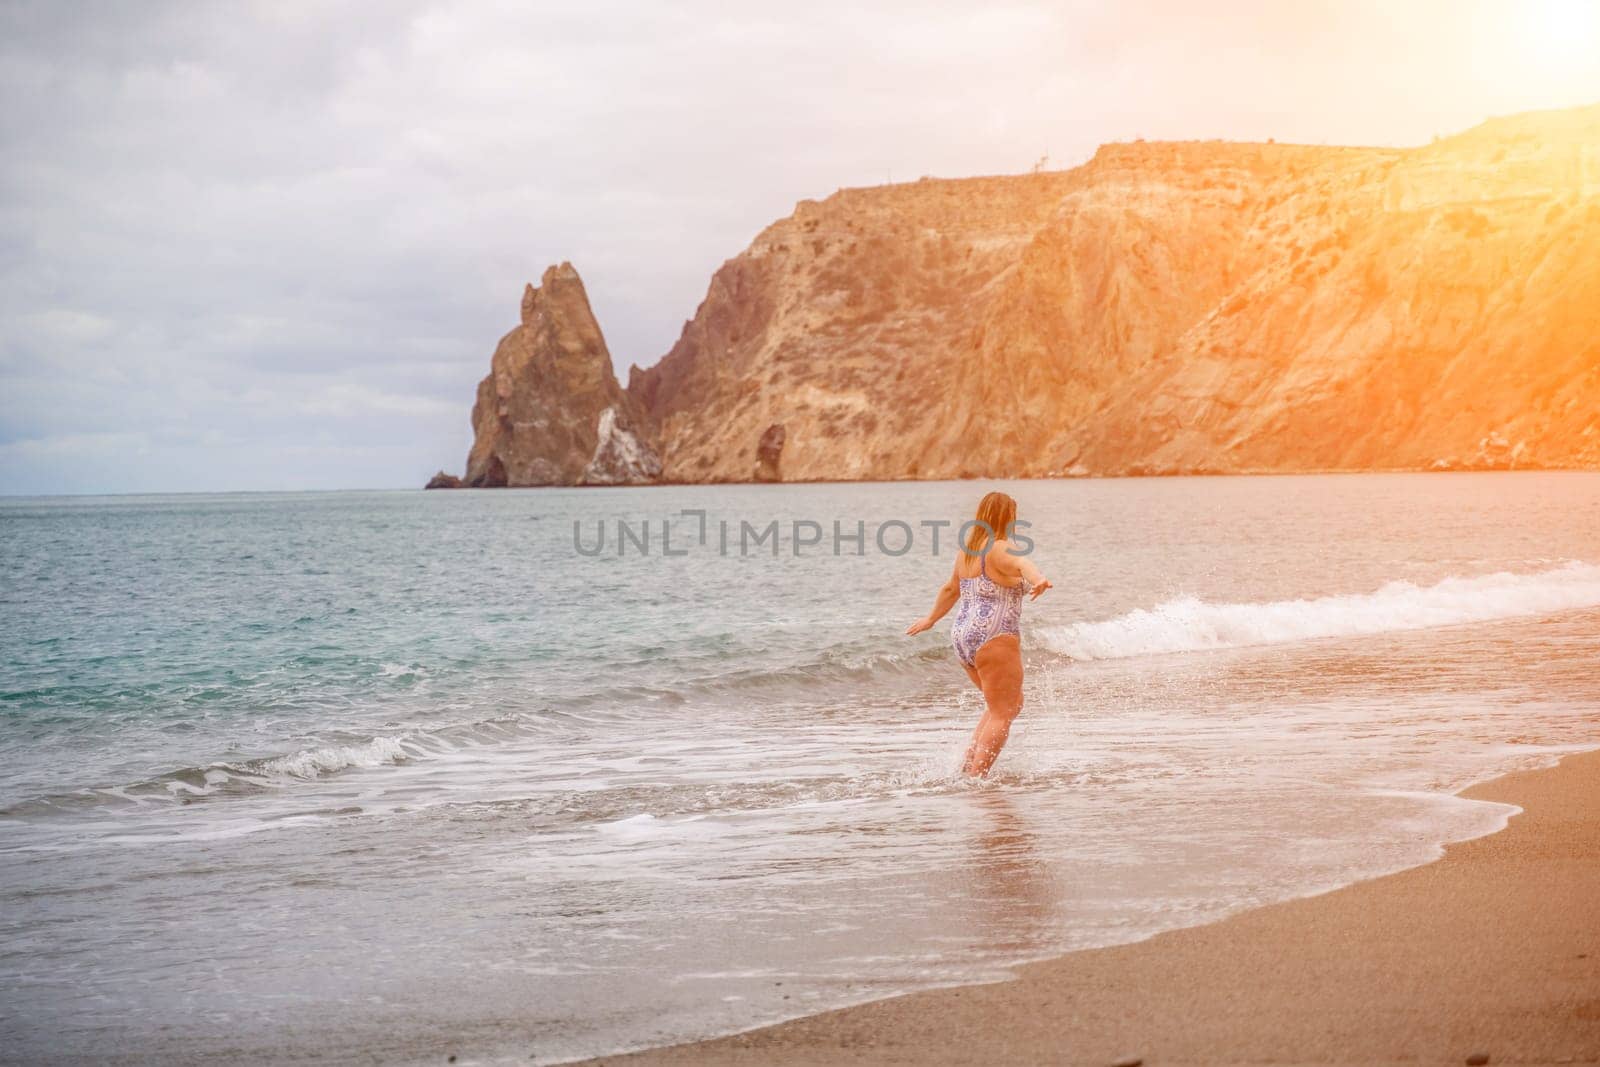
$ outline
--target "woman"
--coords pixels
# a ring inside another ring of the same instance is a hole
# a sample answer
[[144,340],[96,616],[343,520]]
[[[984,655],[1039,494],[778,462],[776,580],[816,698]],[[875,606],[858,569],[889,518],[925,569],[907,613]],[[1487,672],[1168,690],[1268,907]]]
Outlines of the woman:
[[1023,669],[1020,651],[1020,612],[1024,592],[1036,599],[1052,585],[1009,539],[1016,528],[1016,501],[1002,492],[990,492],[981,500],[949,579],[940,590],[930,614],[907,627],[906,634],[915,635],[930,629],[959,602],[960,606],[951,631],[952,643],[969,677],[983,694],[987,706],[965,755],[962,770],[968,776],[985,776],[1006,742],[1012,722],[1021,709]]

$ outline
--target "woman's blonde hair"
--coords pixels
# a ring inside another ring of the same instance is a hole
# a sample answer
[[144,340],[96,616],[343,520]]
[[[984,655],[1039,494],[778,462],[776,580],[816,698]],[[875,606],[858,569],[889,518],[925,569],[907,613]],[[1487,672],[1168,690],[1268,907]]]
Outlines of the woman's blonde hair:
[[1006,538],[1012,533],[1017,514],[1016,500],[1003,492],[993,491],[985,495],[978,504],[975,520],[962,525],[967,531],[963,540],[963,552],[969,560],[987,553],[997,539]]

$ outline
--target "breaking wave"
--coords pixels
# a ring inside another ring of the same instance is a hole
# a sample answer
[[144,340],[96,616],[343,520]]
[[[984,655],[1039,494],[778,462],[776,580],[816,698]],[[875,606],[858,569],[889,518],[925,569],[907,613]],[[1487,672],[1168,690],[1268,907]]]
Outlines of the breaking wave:
[[1276,644],[1323,638],[1377,634],[1537,615],[1600,606],[1600,566],[1574,561],[1545,571],[1522,574],[1503,572],[1471,577],[1451,577],[1425,587],[1405,581],[1392,581],[1372,593],[1255,603],[1211,603],[1190,597],[1171,600],[1150,609],[1137,609],[1115,618],[1040,629],[1037,637],[1046,649],[1080,660],[1098,660]]
[[568,724],[663,713],[661,709],[707,699],[737,700],[804,695],[814,698],[834,687],[853,693],[873,680],[896,674],[917,675],[947,655],[943,644],[904,652],[884,652],[877,641],[842,642],[799,657],[794,663],[782,667],[710,670],[660,686],[627,685],[603,687],[569,696],[560,709],[545,705],[495,717],[373,735],[351,734],[277,754],[176,768],[149,778],[117,785],[103,785],[20,800],[0,808],[0,818],[48,814],[108,804],[164,804],[282,789],[355,771],[404,765],[537,736],[546,736]]
[[252,770],[265,775],[309,779],[353,768],[373,767],[402,762],[425,755],[425,750],[414,742],[409,735],[397,736],[379,736],[363,743],[343,745],[333,745],[306,749],[290,754],[257,761]]

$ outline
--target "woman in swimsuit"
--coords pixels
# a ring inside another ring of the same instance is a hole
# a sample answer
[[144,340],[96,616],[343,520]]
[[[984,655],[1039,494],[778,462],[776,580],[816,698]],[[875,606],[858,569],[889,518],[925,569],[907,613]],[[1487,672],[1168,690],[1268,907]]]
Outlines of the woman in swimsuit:
[[970,523],[951,575],[939,591],[931,613],[907,627],[906,634],[914,635],[930,629],[959,602],[957,615],[951,630],[952,642],[965,671],[982,692],[987,706],[964,758],[962,772],[973,777],[986,775],[1007,739],[1011,724],[1022,707],[1023,667],[1020,652],[1020,617],[1022,596],[1028,592],[1034,600],[1052,585],[1010,540],[1016,524],[1016,501],[1006,493],[990,492],[979,503],[975,522]]

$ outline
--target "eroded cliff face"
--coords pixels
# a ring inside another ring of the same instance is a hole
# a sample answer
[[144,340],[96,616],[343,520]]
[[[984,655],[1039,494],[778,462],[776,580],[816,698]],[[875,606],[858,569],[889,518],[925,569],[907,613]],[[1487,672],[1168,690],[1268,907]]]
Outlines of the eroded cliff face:
[[1060,174],[847,190],[774,225],[719,271],[699,312],[661,364],[630,376],[630,390],[658,417],[667,479],[745,480],[766,426],[785,425],[784,480],[1522,466],[1600,466],[1600,108],[1510,117],[1415,151],[1217,143],[1107,145],[1086,166]]
[[586,480],[606,407],[644,451],[658,450],[662,480],[696,482],[1532,466],[1600,467],[1600,107],[1497,119],[1467,133],[1412,150],[1196,142],[1110,145],[1074,171],[845,190],[773,224],[715,274],[704,301],[666,357],[617,389],[586,302],[563,329],[528,324],[508,335],[480,392],[469,482],[490,476],[499,456],[510,484]]
[[808,201],[758,236],[750,248],[718,269],[704,301],[670,352],[655,367],[630,373],[629,390],[657,419],[666,478],[683,481],[751,480],[763,434],[774,424],[784,428],[780,477],[789,481],[942,476],[947,458],[928,450],[957,410],[960,364],[974,357],[986,313],[1037,231],[1079,179],[1071,172],[844,190],[819,203]]
[[471,487],[638,483],[655,480],[662,472],[647,430],[648,421],[618,384],[601,330],[593,315],[581,280],[569,262],[546,269],[539,286],[528,285],[523,296],[520,324],[502,338],[492,360],[490,373],[479,385],[472,415],[475,437],[462,484]]
[[[1164,338],[1120,367],[1114,382],[1099,376],[1109,360],[1095,345],[1047,343],[1050,364],[1082,383],[1075,420],[1034,419],[1038,438],[1049,442],[1045,461],[1029,473],[1073,468],[1098,473],[1541,466],[1600,467],[1600,142],[1600,108],[1495,121],[1459,137],[1404,153],[1350,153],[1292,163],[1238,206],[1229,240],[1200,241],[1220,254],[1214,272],[1184,270],[1142,292],[1182,294],[1194,311],[1170,320]],[[1053,340],[1094,315],[1094,304],[1078,300],[1061,269],[1035,261],[1078,223],[1065,212],[1040,234],[1015,281],[1018,301],[1051,310],[1045,329],[1020,328],[1002,306],[987,323],[984,358],[1007,362],[1043,336]],[[1214,167],[1197,145],[1185,170]]]

